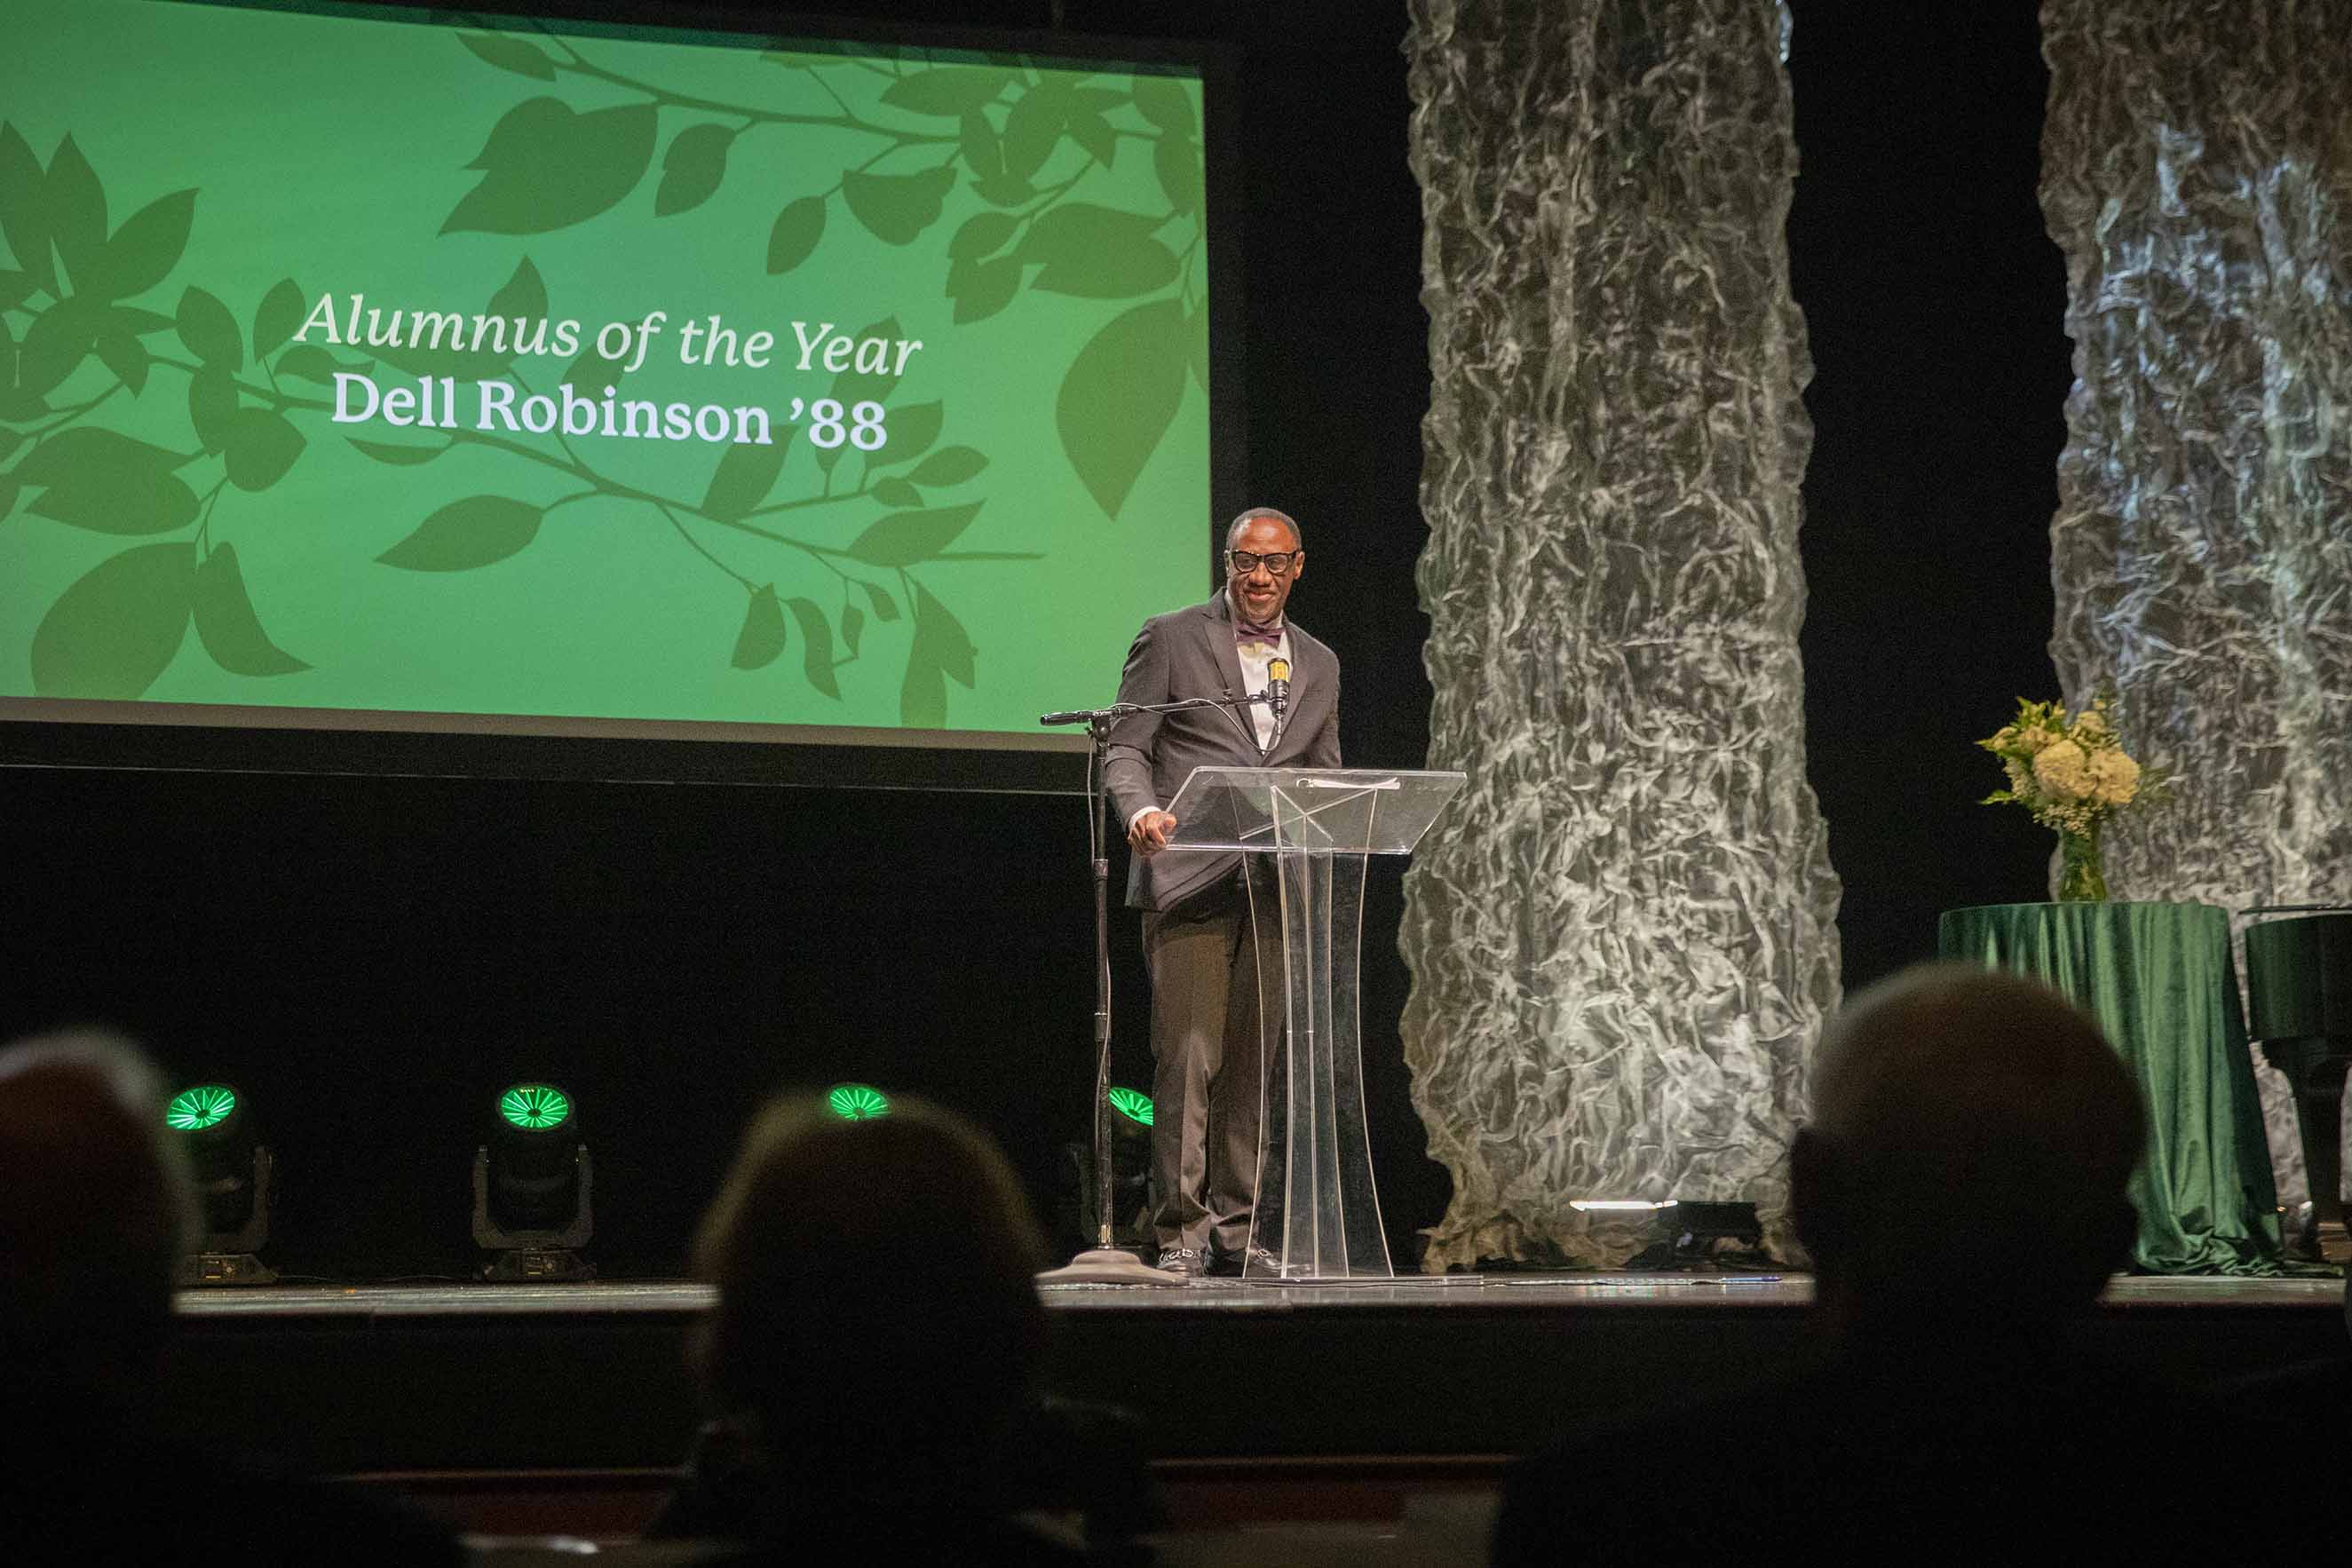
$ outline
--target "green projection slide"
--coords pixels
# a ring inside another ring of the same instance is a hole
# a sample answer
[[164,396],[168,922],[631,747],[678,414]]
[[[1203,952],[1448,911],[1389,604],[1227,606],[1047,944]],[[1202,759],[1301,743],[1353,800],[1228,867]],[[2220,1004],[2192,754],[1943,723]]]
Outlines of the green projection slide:
[[742,40],[513,21],[468,27],[392,13],[320,14],[153,0],[13,0],[0,26],[8,84],[0,116],[0,717],[170,718],[189,704],[260,709],[267,722],[362,723],[368,713],[527,716],[538,729],[721,722],[1034,736],[1040,709],[1107,700],[1139,622],[1204,592],[1210,436],[1201,87],[1197,69],[877,46]]

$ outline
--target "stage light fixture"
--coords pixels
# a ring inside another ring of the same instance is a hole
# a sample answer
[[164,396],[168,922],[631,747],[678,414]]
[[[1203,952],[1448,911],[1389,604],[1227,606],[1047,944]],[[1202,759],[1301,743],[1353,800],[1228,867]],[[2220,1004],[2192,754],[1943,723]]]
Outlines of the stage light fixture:
[[867,1084],[845,1081],[830,1089],[826,1098],[828,1107],[833,1113],[847,1120],[866,1120],[887,1116],[889,1111],[889,1100],[882,1091]]
[[255,1138],[246,1100],[232,1084],[208,1081],[184,1088],[165,1104],[164,1124],[181,1137],[188,1156],[200,1203],[202,1229],[193,1252],[184,1257],[177,1270],[180,1282],[188,1285],[255,1285],[274,1283],[277,1274],[257,1257],[268,1241],[274,1162],[270,1152]]
[[1153,1125],[1153,1102],[1148,1095],[1129,1088],[1115,1086],[1108,1089],[1108,1099],[1111,1108],[1128,1121],[1148,1129]]
[[1774,1268],[1776,1261],[1763,1251],[1763,1234],[1756,1205],[1751,1202],[1671,1201],[1654,1206],[1650,1245],[1626,1263],[1628,1269],[1686,1269],[1722,1266],[1740,1268]]
[[488,1141],[478,1146],[474,1162],[473,1236],[478,1247],[494,1255],[481,1267],[481,1279],[500,1281],[570,1281],[593,1279],[594,1268],[579,1255],[593,1233],[593,1165],[588,1146],[581,1140],[577,1102],[572,1095],[552,1083],[537,1081],[514,1084],[495,1096]]
[[1581,1212],[1624,1213],[1650,1213],[1675,1207],[1678,1201],[1672,1199],[1659,1201],[1601,1199],[1570,1200],[1570,1207]]

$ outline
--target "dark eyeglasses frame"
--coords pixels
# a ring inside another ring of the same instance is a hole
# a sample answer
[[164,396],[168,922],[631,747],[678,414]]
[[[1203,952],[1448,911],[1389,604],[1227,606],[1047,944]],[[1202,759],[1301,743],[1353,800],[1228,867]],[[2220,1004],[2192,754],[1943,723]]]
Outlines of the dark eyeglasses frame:
[[1299,550],[1262,554],[1228,550],[1223,552],[1228,570],[1237,575],[1246,575],[1257,569],[1261,563],[1265,563],[1270,574],[1277,578],[1286,576],[1294,570],[1304,551]]

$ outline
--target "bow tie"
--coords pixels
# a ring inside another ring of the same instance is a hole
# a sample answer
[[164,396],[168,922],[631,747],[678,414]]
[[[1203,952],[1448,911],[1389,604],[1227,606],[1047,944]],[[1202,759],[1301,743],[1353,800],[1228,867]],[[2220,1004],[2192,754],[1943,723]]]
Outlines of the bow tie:
[[1236,618],[1234,625],[1237,642],[1279,642],[1285,629],[1279,617],[1271,623],[1258,624]]

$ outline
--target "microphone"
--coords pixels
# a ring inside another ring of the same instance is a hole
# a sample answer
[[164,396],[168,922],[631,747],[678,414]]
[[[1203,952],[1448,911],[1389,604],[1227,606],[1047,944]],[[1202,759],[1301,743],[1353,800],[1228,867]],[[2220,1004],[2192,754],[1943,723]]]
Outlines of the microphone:
[[1282,726],[1289,700],[1290,667],[1286,660],[1276,657],[1268,665],[1268,680],[1266,694],[1271,706],[1275,726],[1277,731]]

